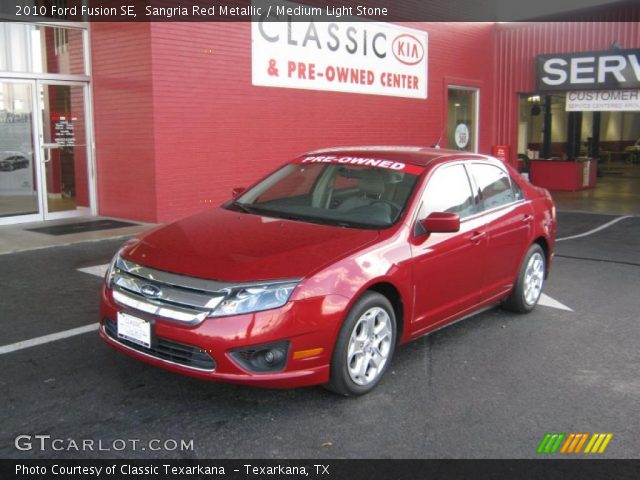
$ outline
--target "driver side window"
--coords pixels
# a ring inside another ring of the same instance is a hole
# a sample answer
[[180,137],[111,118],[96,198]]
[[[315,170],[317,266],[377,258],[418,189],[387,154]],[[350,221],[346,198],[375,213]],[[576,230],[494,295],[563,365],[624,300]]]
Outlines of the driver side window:
[[461,164],[439,167],[432,175],[423,194],[418,220],[422,220],[430,214],[434,212],[441,212],[456,213],[462,219],[477,212],[473,197],[470,182],[465,167]]

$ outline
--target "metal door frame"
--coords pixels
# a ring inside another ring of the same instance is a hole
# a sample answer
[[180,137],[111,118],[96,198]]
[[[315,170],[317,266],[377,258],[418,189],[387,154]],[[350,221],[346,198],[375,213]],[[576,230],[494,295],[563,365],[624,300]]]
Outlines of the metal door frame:
[[[35,214],[17,215],[4,217],[0,217],[0,225],[4,225],[47,220],[90,214],[98,215],[95,149],[95,135],[93,113],[93,100],[91,79],[91,53],[89,35],[89,24],[80,22],[24,22],[24,23],[42,26],[61,27],[83,31],[84,74],[60,74],[5,71],[0,71],[0,82],[13,83],[30,83],[32,87],[32,123],[33,163],[39,165],[36,169],[36,188],[39,211]],[[43,151],[41,144],[40,135],[43,131],[42,124],[42,107],[40,103],[39,92],[41,87],[48,84],[69,85],[79,85],[84,86],[85,122],[87,145],[87,170],[90,211],[75,211],[48,213],[46,207],[46,186],[42,161]]]
[[44,120],[43,115],[44,109],[44,105],[38,105],[38,140],[37,147],[39,159],[40,176],[42,180],[40,191],[41,203],[41,212],[43,216],[43,220],[52,220],[56,219],[90,215],[96,215],[95,196],[95,178],[93,165],[94,165],[92,152],[93,138],[92,117],[88,116],[91,114],[89,107],[90,101],[88,84],[82,81],[62,80],[36,79],[35,81],[38,98],[46,85],[74,86],[78,86],[83,88],[83,93],[86,146],[85,144],[87,163],[87,174],[89,198],[89,206],[87,209],[63,211],[59,212],[49,212],[48,207],[48,197],[46,177],[44,133]]

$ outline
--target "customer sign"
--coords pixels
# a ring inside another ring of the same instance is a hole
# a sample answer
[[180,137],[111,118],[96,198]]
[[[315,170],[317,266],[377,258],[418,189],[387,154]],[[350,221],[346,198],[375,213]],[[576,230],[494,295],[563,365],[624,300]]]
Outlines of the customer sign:
[[331,15],[331,11],[287,2],[274,3],[252,22],[252,84],[258,86],[306,89],[427,99],[428,37],[426,32],[390,24],[361,21],[326,21],[337,18]]
[[640,111],[640,90],[600,90],[596,91],[571,91],[566,93],[566,111]]

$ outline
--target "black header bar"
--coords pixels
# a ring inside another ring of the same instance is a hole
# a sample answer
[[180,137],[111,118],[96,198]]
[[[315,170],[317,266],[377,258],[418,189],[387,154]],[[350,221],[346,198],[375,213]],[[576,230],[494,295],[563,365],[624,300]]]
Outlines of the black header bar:
[[[523,21],[528,19],[544,17],[547,21],[557,15],[564,21],[571,20],[572,13],[579,20],[591,11],[582,7],[579,0],[537,0],[533,6],[531,0],[303,0],[299,2],[290,2],[286,0],[44,0],[3,0],[0,4],[0,18],[4,20],[33,22],[40,21],[107,22],[197,22],[250,21],[262,17],[272,21],[365,21],[370,20],[390,22],[453,21],[471,21],[492,22]],[[595,13],[603,4],[613,8],[617,5],[626,6],[626,1],[612,3],[608,0],[601,0],[602,4],[592,7]],[[635,8],[633,16],[624,21],[634,21],[640,14],[640,8]]]
[[243,480],[272,478],[298,480],[334,479],[363,480],[405,480],[432,479],[461,480],[508,479],[527,480],[531,479],[594,480],[605,479],[610,480],[640,478],[640,460],[592,460],[588,459],[562,460],[336,460],[118,460],[0,460],[0,477],[4,480],[101,480],[140,479],[175,480],[210,479]]

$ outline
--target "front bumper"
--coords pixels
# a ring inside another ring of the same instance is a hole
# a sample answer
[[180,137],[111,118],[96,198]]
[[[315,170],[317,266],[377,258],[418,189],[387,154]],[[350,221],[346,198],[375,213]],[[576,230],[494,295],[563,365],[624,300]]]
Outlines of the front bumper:
[[[208,380],[230,382],[272,388],[287,388],[323,384],[329,380],[329,366],[334,344],[347,306],[347,299],[339,296],[318,297],[290,302],[282,308],[242,315],[206,319],[197,325],[186,325],[129,309],[116,303],[113,298],[110,289],[102,288],[100,335],[107,344],[136,359],[177,373]],[[290,341],[287,360],[283,370],[276,372],[254,372],[244,368],[229,354],[232,350],[278,342],[284,340]],[[162,352],[146,349],[119,339],[108,321],[115,322],[118,312],[124,312],[151,321],[157,346]],[[176,348],[195,353],[198,361],[186,366],[166,352]],[[208,355],[213,362],[206,362]]]

